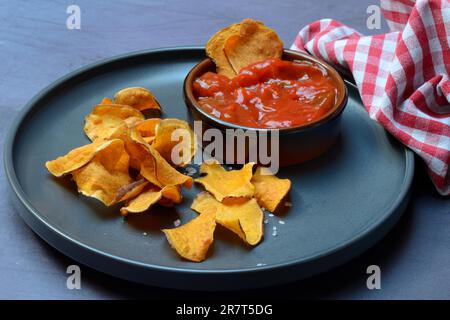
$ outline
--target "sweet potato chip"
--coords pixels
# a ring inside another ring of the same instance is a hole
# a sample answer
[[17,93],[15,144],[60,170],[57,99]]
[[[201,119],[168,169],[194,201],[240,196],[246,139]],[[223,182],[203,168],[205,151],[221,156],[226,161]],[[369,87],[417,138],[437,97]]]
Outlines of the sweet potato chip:
[[160,118],[151,118],[143,121],[137,124],[136,125],[136,129],[139,133],[144,139],[144,140],[148,142],[148,140],[144,138],[154,138],[156,134],[156,126],[160,124],[161,120]]
[[136,152],[142,152],[143,154],[139,155],[140,165],[140,174],[145,178],[154,184],[160,187],[169,186],[175,186],[182,185],[188,188],[192,186],[193,181],[192,177],[182,174],[173,167],[150,145],[141,137],[135,128],[130,130],[130,135],[131,139],[134,144],[130,143],[130,147],[137,150]]
[[259,167],[256,171],[251,181],[255,188],[255,197],[257,200],[259,205],[263,207],[272,212],[275,211],[279,204],[289,191],[291,186],[291,181],[288,179],[281,179],[272,174],[272,172],[268,169],[263,167]]
[[149,183],[146,179],[142,178],[129,184],[125,185],[120,188],[119,189],[116,194],[116,203],[128,200],[134,198],[140,194]]
[[228,60],[236,74],[244,67],[248,66],[250,64],[270,58],[281,58],[283,50],[283,44],[275,31],[258,22],[251,19],[246,19],[242,21],[239,31],[239,34],[233,34],[226,38],[223,49]]
[[137,119],[144,120],[144,116],[137,110],[129,106],[113,104],[109,105],[102,104],[94,107],[92,111],[85,119],[84,131],[91,141],[98,140],[107,140],[111,138],[119,126],[124,123],[125,120],[132,118],[129,121],[135,122]]
[[105,143],[101,149],[97,151],[94,157],[84,166],[72,172],[73,178],[77,185],[79,192],[87,196],[96,198],[101,201],[107,206],[114,204],[116,199],[116,194],[120,188],[131,183],[132,179],[129,175],[129,156],[125,150],[123,141],[119,139],[114,139]]
[[113,101],[106,97],[104,98],[103,98],[100,104],[104,105],[103,104],[109,105],[114,103],[113,102]]
[[161,199],[162,195],[161,189],[158,188],[152,185],[152,186],[147,188],[135,198],[129,201],[126,207],[123,207],[119,210],[124,217],[130,213],[138,213],[146,211],[154,204],[158,202]]
[[206,45],[206,52],[209,57],[213,60],[216,66],[216,72],[229,78],[233,78],[236,74],[230,63],[227,58],[224,51],[224,46],[226,39],[232,35],[239,34],[241,23],[235,23],[220,30],[213,35],[209,40]]
[[163,229],[168,241],[181,257],[196,262],[204,261],[208,250],[213,241],[213,236],[216,224],[214,212],[209,212],[207,213],[201,214],[186,224],[176,228],[170,229]]
[[[128,201],[127,206],[120,209],[121,214],[125,216],[129,213],[137,213],[146,211],[150,209],[152,205],[163,200],[165,200],[164,204],[173,204],[180,203],[182,199],[181,192],[180,188],[176,186],[166,186],[161,189],[156,186],[152,185],[146,185],[136,197]],[[140,187],[136,186],[133,190]]]
[[86,164],[93,158],[94,158],[95,154],[110,144],[110,142],[97,141],[90,144],[79,147],[74,149],[67,154],[63,156],[61,156],[54,160],[48,161],[45,163],[46,167],[50,173],[57,177],[60,177],[73,171],[80,168]]
[[124,120],[125,123],[128,128],[132,128],[136,126],[140,123],[147,120],[142,120],[142,118],[138,117],[131,117]]
[[163,198],[163,199],[160,200],[167,200],[174,204],[176,204],[181,203],[182,199],[181,188],[180,186],[175,186],[169,185],[167,186],[166,186],[161,190]]
[[263,234],[263,213],[254,198],[240,204],[226,205],[218,201],[210,194],[206,192],[202,192],[195,198],[191,206],[192,209],[202,214],[209,213],[215,213],[216,217],[216,222],[235,233],[246,242],[251,245],[256,245],[261,241]]
[[150,158],[149,158],[142,162],[140,174],[144,177],[150,181],[156,179],[159,186],[176,185],[182,185],[188,188],[192,186],[193,181],[192,177],[190,177],[181,173],[171,166],[165,159],[161,157],[158,152],[148,145],[147,148],[150,152],[149,151]]
[[[115,139],[119,139],[123,140],[125,144],[125,148],[130,157],[130,167],[137,170],[141,170],[141,164],[148,156],[148,152],[145,147],[131,138],[131,132],[135,131],[135,126],[129,126],[125,123],[121,124],[123,125],[118,126],[114,133],[112,133],[111,138]],[[142,143],[145,143],[140,136],[136,133]]]
[[114,102],[116,103],[130,106],[140,111],[151,109],[155,109],[160,110],[160,106],[155,97],[149,90],[141,87],[130,87],[121,90],[114,94]]
[[[195,134],[186,121],[175,119],[162,119],[155,129],[155,136],[151,146],[168,162],[173,166],[184,167],[190,163],[196,152],[197,142]],[[137,128],[139,131],[139,126]]]
[[222,201],[231,198],[241,198],[239,197],[249,198],[253,196],[254,192],[254,187],[250,181],[252,177],[252,170],[254,163],[245,164],[240,170],[234,170],[226,171],[219,163],[203,163],[200,168],[200,173],[207,175],[194,180],[203,185],[207,191],[213,194],[218,201]]

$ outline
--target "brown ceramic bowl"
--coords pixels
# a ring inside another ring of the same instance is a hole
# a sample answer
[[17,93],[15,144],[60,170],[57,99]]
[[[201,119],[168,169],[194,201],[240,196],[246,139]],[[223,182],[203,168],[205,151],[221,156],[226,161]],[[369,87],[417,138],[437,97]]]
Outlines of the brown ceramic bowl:
[[[224,135],[223,154],[229,154],[230,148],[234,148],[234,155],[237,151],[236,139],[227,139],[230,134],[226,129],[242,129],[246,132],[254,134],[258,137],[255,141],[259,149],[264,141],[258,140],[262,132],[271,138],[275,137],[273,129],[278,131],[279,159],[279,165],[285,166],[308,161],[322,154],[329,149],[336,140],[340,132],[341,115],[347,103],[347,90],[343,79],[335,69],[323,61],[306,53],[298,52],[285,49],[282,59],[291,61],[304,60],[317,64],[324,68],[335,82],[337,89],[337,96],[335,105],[328,113],[318,120],[299,126],[276,129],[252,128],[230,123],[217,118],[203,110],[198,104],[193,92],[193,82],[200,76],[209,71],[215,71],[215,65],[211,59],[205,59],[193,67],[184,80],[184,100],[189,112],[189,119],[191,124],[196,120],[201,122],[202,132],[210,128],[219,129]],[[256,161],[262,164],[267,164],[259,157],[255,158],[254,150],[250,147],[249,138],[245,147],[245,161]],[[235,157],[231,159],[222,159],[227,163],[240,162]],[[201,139],[204,147],[211,142]],[[266,148],[271,152],[271,145],[267,141]]]

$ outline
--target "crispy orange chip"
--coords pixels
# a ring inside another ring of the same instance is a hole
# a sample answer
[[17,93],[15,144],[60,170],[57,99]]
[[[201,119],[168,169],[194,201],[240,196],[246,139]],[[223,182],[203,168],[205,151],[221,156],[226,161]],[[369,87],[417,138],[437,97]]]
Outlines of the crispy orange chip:
[[128,128],[132,128],[136,126],[140,123],[147,120],[142,120],[142,118],[138,117],[129,117],[131,118],[126,118],[124,121],[126,125]]
[[216,217],[216,222],[235,233],[246,242],[251,245],[255,245],[259,243],[263,236],[263,213],[259,206],[254,198],[242,203],[229,205],[226,205],[218,201],[210,194],[206,192],[202,192],[195,198],[191,206],[192,209],[202,214],[209,213],[215,213]]
[[167,185],[169,186],[166,186],[161,190],[162,192],[163,199],[169,200],[172,204],[176,204],[181,203],[182,199],[181,188],[180,186]]
[[176,228],[170,229],[164,229],[162,230],[165,234],[169,243],[177,252],[180,256],[190,261],[199,262],[204,260],[208,250],[213,241],[213,236],[216,224],[214,212],[209,212],[207,213],[201,214],[186,224]]
[[158,204],[163,205],[161,206],[171,207],[177,204],[181,203],[182,199],[183,199],[180,186],[167,186],[162,189],[162,193],[163,197],[158,201]]
[[233,78],[236,74],[230,63],[227,58],[224,51],[224,46],[225,42],[230,36],[239,34],[240,30],[241,23],[236,23],[222,29],[217,32],[210,38],[205,47],[207,55],[215,62],[216,68],[217,73],[228,77],[229,78]]
[[170,165],[158,152],[148,145],[147,148],[150,158],[146,159],[141,165],[141,169],[140,174],[144,177],[150,181],[156,179],[157,185],[161,186],[174,185],[182,185],[188,188],[192,186],[193,181],[192,177],[190,177],[181,173],[171,166]]
[[114,103],[113,102],[113,101],[106,97],[104,98],[103,98],[100,104],[104,105],[103,104],[109,105]]
[[229,35],[224,44],[223,49],[228,60],[236,74],[244,67],[248,66],[250,64],[270,58],[281,58],[283,50],[283,44],[282,42],[274,30],[270,29],[260,22],[255,21],[251,19],[246,19],[242,21],[238,34]]
[[282,200],[287,194],[291,187],[291,181],[288,179],[281,179],[272,174],[272,172],[268,169],[263,167],[259,167],[256,171],[251,181],[255,188],[255,197],[257,200],[259,205],[265,208],[269,211],[274,212]]
[[215,198],[219,201],[229,198],[237,198],[241,197],[248,198],[252,197],[254,193],[254,187],[250,181],[252,177],[252,169],[255,163],[247,163],[239,170],[234,170],[226,171],[219,163],[203,163],[200,168],[200,173],[206,174],[206,176],[198,178],[195,181],[203,185],[207,191],[213,194]]
[[84,131],[91,141],[98,140],[96,139],[106,140],[110,139],[114,134],[119,126],[123,124],[128,118],[132,123],[138,120],[144,120],[144,116],[137,110],[129,106],[113,104],[109,105],[102,104],[94,107],[92,111],[85,119]]
[[[184,167],[190,163],[195,154],[197,145],[196,137],[193,131],[187,122],[179,119],[163,119],[156,126],[154,139],[152,142],[152,147],[159,152],[162,157],[173,166]],[[137,128],[139,131],[139,126]]]
[[138,131],[136,127],[132,127],[125,130],[116,131],[117,134],[112,136],[115,138],[122,139],[125,143],[125,147],[130,157],[130,166],[135,169],[140,170],[141,177],[143,177],[153,184],[161,188],[165,186],[175,186],[182,185],[188,188],[192,187],[193,181],[192,177],[182,174],[173,167],[150,145],[143,138]]
[[150,186],[136,197],[128,202],[126,207],[122,207],[120,210],[121,214],[125,216],[129,213],[138,213],[146,211],[154,204],[158,202],[162,198],[162,193],[160,189],[154,186]]
[[141,137],[134,127],[130,132],[130,138],[134,143],[133,147],[144,154],[140,156],[140,174],[145,178],[154,184],[160,187],[169,186],[175,186],[182,185],[188,188],[192,186],[193,181],[192,177],[182,174],[173,167],[150,145]]
[[161,122],[161,118],[151,118],[143,121],[137,124],[136,125],[136,129],[148,144],[149,143],[154,140],[156,133],[156,129],[157,125]]
[[[129,126],[125,123],[120,126],[118,126],[114,133],[111,136],[111,138],[124,140],[126,150],[130,157],[130,167],[137,170],[141,170],[141,164],[148,156],[148,152],[142,144],[137,142],[131,138],[131,134],[136,130],[134,126]],[[134,134],[139,137],[141,143],[146,143],[142,139],[138,133]],[[153,181],[149,181],[153,183]]]
[[142,193],[140,193],[134,198],[128,201],[127,206],[120,209],[121,214],[125,216],[131,213],[138,213],[146,211],[150,209],[152,205],[165,199],[169,203],[180,203],[182,199],[181,192],[180,188],[176,186],[167,186],[161,189],[153,185],[144,187]]
[[95,155],[87,164],[72,172],[73,178],[77,185],[79,192],[87,196],[96,198],[101,201],[107,206],[114,204],[116,199],[116,195],[119,189],[124,186],[130,184],[132,180],[128,173],[129,167],[129,156],[125,150],[123,141],[119,139],[115,139],[104,143],[103,147],[97,151]]
[[114,96],[114,102],[120,104],[128,105],[140,111],[151,109],[155,109],[160,110],[160,106],[155,97],[148,89],[140,87],[131,87],[120,90]]
[[63,156],[61,156],[54,160],[48,161],[44,164],[50,173],[57,177],[60,177],[73,171],[83,166],[89,162],[95,155],[98,152],[109,145],[109,142],[104,142],[98,141],[93,143],[76,148],[72,150],[67,154]]

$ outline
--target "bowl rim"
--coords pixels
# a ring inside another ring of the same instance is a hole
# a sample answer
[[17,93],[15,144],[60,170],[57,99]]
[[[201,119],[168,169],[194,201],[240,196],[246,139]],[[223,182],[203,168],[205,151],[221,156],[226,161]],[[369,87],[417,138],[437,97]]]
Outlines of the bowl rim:
[[202,65],[213,63],[212,59],[207,57],[192,67],[188,74],[187,74],[183,83],[183,94],[186,105],[188,109],[193,108],[204,117],[211,122],[216,124],[225,129],[241,129],[260,132],[267,132],[277,130],[284,133],[295,131],[297,132],[311,129],[322,125],[329,122],[341,114],[347,105],[348,97],[348,92],[343,78],[339,72],[332,66],[321,59],[304,52],[287,49],[283,49],[283,56],[289,55],[298,57],[300,59],[291,59],[291,61],[298,60],[305,60],[313,62],[325,68],[333,77],[337,81],[336,85],[338,89],[343,93],[332,109],[323,117],[315,121],[297,126],[278,128],[263,128],[251,127],[228,122],[218,118],[203,110],[198,104],[194,96],[192,88],[192,84],[194,80],[194,74]]

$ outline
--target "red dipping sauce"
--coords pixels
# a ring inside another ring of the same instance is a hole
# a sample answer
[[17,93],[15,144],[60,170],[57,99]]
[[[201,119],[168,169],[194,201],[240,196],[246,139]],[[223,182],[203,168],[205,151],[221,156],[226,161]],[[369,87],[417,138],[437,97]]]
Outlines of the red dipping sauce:
[[268,59],[248,66],[242,69],[237,76],[232,79],[209,71],[195,80],[193,84],[193,91],[199,105],[206,112],[222,120],[239,125],[258,128],[282,128],[299,126],[313,122],[322,118],[335,106],[337,94],[337,88],[333,80],[323,67],[307,61],[285,61],[278,59]]

